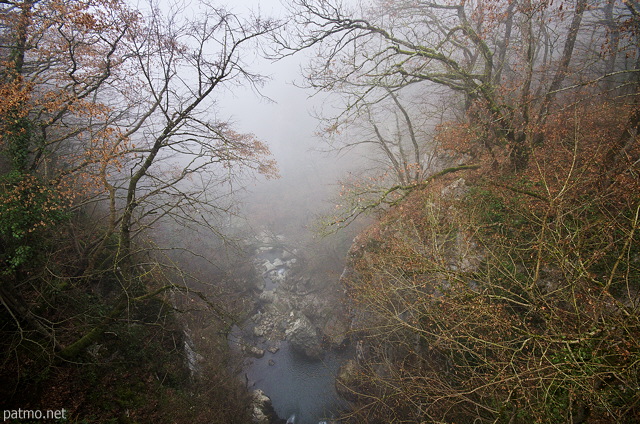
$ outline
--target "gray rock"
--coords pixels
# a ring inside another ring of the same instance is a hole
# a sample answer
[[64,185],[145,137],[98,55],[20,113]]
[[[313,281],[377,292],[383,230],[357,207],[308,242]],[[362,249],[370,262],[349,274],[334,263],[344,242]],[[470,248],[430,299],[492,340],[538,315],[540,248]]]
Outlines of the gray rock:
[[347,340],[349,329],[350,322],[346,318],[342,318],[339,314],[335,314],[329,318],[323,329],[323,333],[327,341],[333,346],[340,346]]
[[264,356],[265,352],[264,350],[259,348],[255,346],[245,346],[244,349],[247,354],[256,358],[260,358]]
[[280,350],[279,346],[270,346],[266,349],[270,352],[274,354]]
[[335,382],[335,388],[337,393],[346,400],[353,401],[357,401],[358,396],[355,394],[358,388],[360,382],[358,377],[361,372],[360,367],[356,361],[352,359],[350,359],[343,364],[338,371]]
[[274,283],[278,285],[282,283],[286,280],[286,272],[282,272],[278,271],[279,272],[273,272],[271,275],[271,279]]
[[462,199],[467,193],[469,189],[464,178],[460,178],[455,181],[442,189],[440,194],[444,197],[449,197],[458,200]]
[[258,299],[260,303],[273,303],[275,299],[275,294],[271,291],[266,291],[262,293],[261,293]]
[[296,313],[289,322],[285,334],[293,349],[311,359],[317,359],[321,358],[323,351],[321,344],[321,339],[316,329],[305,315],[300,313]]
[[271,401],[269,397],[264,394],[265,393],[258,389],[253,391],[252,396],[251,408],[252,414],[252,422],[255,424],[270,424],[270,419],[268,411],[272,408]]
[[267,260],[265,260],[262,265],[265,270],[265,273],[268,273],[274,271],[277,267],[275,264]]

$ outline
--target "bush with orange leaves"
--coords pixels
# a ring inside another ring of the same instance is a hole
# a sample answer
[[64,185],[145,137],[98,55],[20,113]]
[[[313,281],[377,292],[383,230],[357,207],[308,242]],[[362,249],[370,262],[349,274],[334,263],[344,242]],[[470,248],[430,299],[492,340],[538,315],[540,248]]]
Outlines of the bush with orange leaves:
[[464,189],[456,196],[446,195],[453,178],[416,189],[358,239],[350,254],[350,271],[344,280],[352,300],[355,334],[361,341],[358,386],[349,388],[357,394],[357,406],[347,417],[347,422],[494,422],[515,423],[548,422],[631,423],[640,420],[640,270],[640,191],[638,173],[637,111],[633,105],[613,105],[596,101],[572,104],[551,116],[544,125],[545,145],[530,145],[530,166],[515,174],[495,152],[481,151],[478,160],[495,155],[484,168],[464,175]]

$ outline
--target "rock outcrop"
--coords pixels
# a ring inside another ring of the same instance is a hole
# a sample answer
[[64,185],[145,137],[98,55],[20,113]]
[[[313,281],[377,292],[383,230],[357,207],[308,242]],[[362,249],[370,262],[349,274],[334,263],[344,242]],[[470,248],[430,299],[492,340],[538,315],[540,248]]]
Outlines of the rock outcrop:
[[356,390],[359,384],[358,376],[361,370],[356,360],[352,359],[345,362],[340,368],[336,377],[335,386],[337,393],[345,399],[351,401],[355,401],[359,398],[356,394]]
[[265,395],[263,391],[258,389],[253,391],[252,396],[251,408],[252,414],[252,422],[255,424],[270,424],[272,420],[271,414],[273,410],[270,398]]
[[294,350],[302,354],[311,359],[321,359],[323,351],[321,340],[317,330],[305,315],[299,312],[293,313],[287,329],[285,331],[285,335]]
[[285,420],[278,417],[274,409],[270,398],[261,390],[257,389],[252,392],[252,401],[250,407],[251,407],[252,421],[255,424],[285,424]]

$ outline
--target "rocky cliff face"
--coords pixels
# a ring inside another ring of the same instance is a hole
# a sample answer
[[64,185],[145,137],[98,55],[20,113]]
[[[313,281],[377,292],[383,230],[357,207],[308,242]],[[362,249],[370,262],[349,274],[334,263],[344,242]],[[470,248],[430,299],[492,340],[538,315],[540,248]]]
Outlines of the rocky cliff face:
[[[470,234],[456,220],[456,215],[464,212],[452,205],[468,194],[469,188],[462,177],[442,185],[435,197],[409,199],[409,204],[394,211],[356,237],[348,253],[346,265],[339,282],[352,295],[348,297],[359,301],[349,303],[349,328],[355,351],[355,358],[345,363],[341,368],[336,380],[336,389],[347,400],[357,402],[362,393],[383,396],[383,387],[370,382],[382,381],[391,373],[396,372],[391,364],[398,360],[395,342],[402,346],[399,351],[411,346],[414,353],[420,353],[427,348],[421,345],[417,334],[406,339],[406,330],[412,328],[411,321],[415,319],[413,304],[427,298],[429,302],[436,301],[451,285],[451,277],[458,274],[473,273],[482,261],[484,253]],[[438,266],[422,266],[432,261]],[[398,332],[398,340],[394,339],[394,331]],[[474,281],[470,280],[464,284],[473,285]]]
[[253,424],[285,424],[285,420],[279,418],[275,412],[270,398],[261,390],[257,389],[252,392],[252,398],[250,407],[251,409],[251,415]]
[[469,188],[462,178],[417,187],[355,239],[342,280],[351,300],[351,330],[357,357],[342,367],[336,385],[342,395],[357,405],[352,412],[353,422],[573,422],[635,422],[640,415],[637,410],[637,384],[638,321],[638,210],[638,198],[624,206],[606,197],[593,196],[577,184],[569,186],[548,180],[551,170],[541,175],[465,175],[474,185]]

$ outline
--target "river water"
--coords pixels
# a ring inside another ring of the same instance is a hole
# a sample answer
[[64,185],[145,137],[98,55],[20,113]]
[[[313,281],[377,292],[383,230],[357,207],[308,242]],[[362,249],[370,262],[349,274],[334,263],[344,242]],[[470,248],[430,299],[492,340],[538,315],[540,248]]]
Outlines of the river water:
[[333,417],[337,416],[340,410],[346,407],[345,402],[336,394],[334,381],[339,367],[346,358],[346,352],[326,352],[322,360],[311,361],[294,352],[285,340],[277,353],[266,352],[264,357],[257,359],[253,358],[249,359],[245,370],[249,383],[253,385],[252,389],[260,389],[271,398],[273,406],[278,416],[285,419],[295,413],[297,424],[316,424],[324,420],[329,420]]
[[[338,416],[341,410],[346,408],[347,404],[335,391],[335,378],[339,368],[349,358],[349,350],[345,349],[341,351],[331,350],[326,351],[321,360],[311,360],[294,351],[286,340],[281,340],[275,343],[278,348],[274,353],[274,341],[267,342],[264,338],[256,338],[253,334],[254,321],[248,320],[243,325],[232,328],[229,338],[232,350],[240,352],[240,346],[249,344],[265,351],[264,356],[260,358],[249,357],[245,359],[243,372],[251,390],[260,389],[270,398],[275,411],[280,418],[286,419],[295,414],[295,424],[317,424],[323,421],[330,422],[331,418]],[[278,285],[266,274],[264,280],[264,291],[274,291]],[[274,261],[280,252],[272,253],[259,255],[257,259]],[[281,275],[289,271],[288,267],[278,267],[270,276]]]

